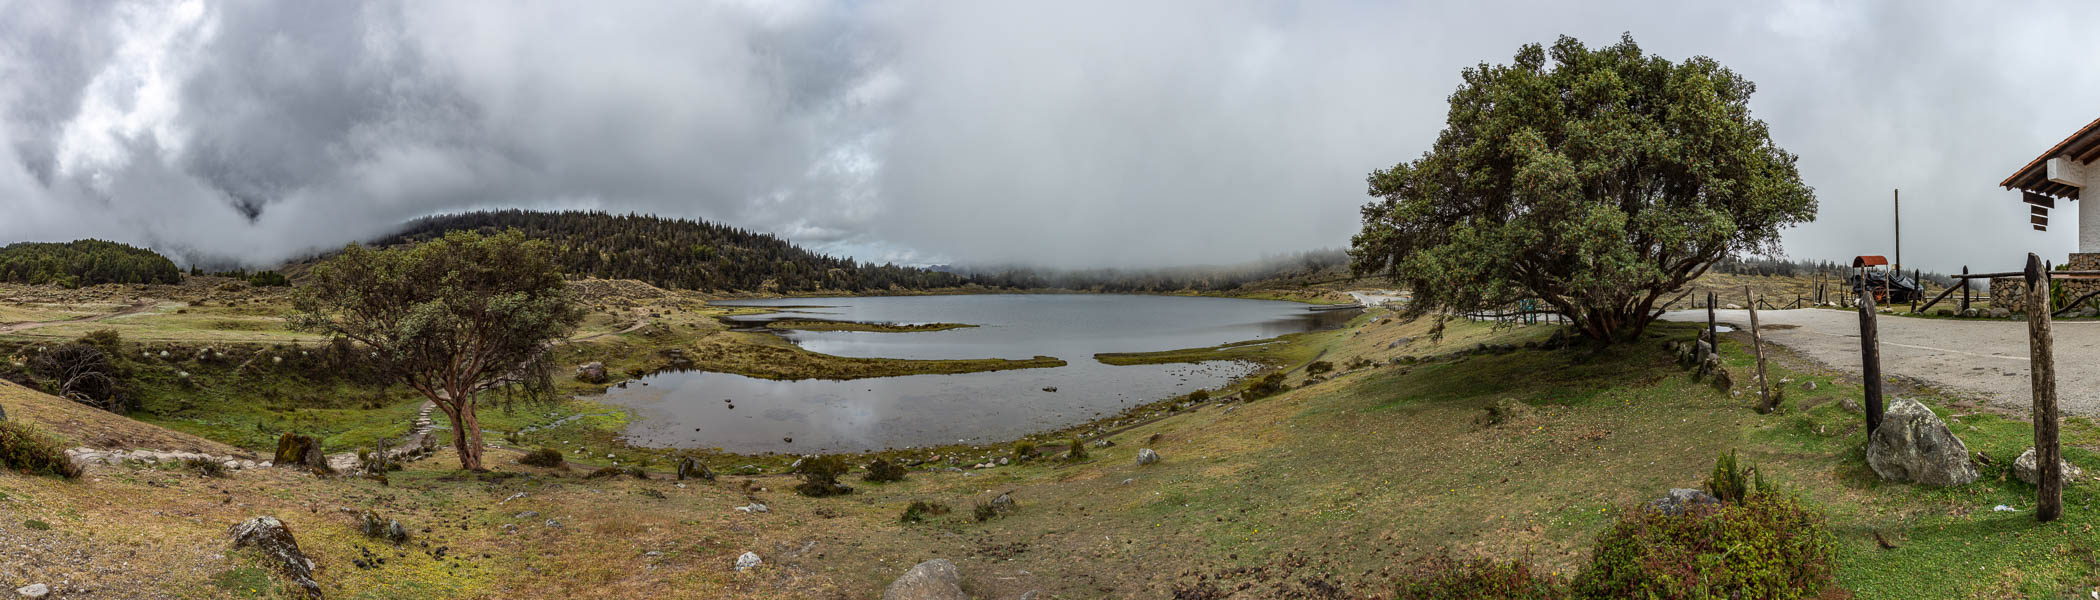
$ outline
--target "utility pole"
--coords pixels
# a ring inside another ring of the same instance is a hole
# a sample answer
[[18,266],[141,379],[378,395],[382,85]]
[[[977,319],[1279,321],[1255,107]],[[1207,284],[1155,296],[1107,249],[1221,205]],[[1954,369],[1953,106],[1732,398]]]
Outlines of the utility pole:
[[1892,269],[1894,273],[1900,273],[1903,264],[1901,260],[1900,225],[1900,189],[1892,190],[1894,203],[1894,229],[1895,243],[1894,264]]

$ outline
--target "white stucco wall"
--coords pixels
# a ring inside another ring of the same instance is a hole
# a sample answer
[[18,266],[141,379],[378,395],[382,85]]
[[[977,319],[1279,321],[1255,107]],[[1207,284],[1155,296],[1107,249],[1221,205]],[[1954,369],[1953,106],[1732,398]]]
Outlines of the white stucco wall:
[[[2091,253],[2100,252],[2100,207],[2093,208],[2081,200],[2078,207],[2078,247],[2080,253]],[[2099,191],[2090,186],[2080,187],[2080,200],[2090,199],[2088,195]],[[2070,203],[2060,203],[2059,207]]]

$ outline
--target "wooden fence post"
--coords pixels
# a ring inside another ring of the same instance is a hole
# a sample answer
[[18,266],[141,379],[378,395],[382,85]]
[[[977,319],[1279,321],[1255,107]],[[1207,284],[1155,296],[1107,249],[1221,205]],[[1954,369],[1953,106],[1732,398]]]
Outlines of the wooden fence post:
[[1715,316],[1715,309],[1716,299],[1713,293],[1709,292],[1707,296],[1707,312],[1708,338],[1712,351],[1717,354],[1718,352],[1718,334]]
[[1925,284],[1922,278],[1920,270],[1914,268],[1913,279],[1913,284],[1916,289],[1913,295],[1913,299],[1911,308],[1911,312],[1914,313],[1918,312],[1920,298],[1925,290]]
[[2062,484],[2061,459],[2058,435],[2058,416],[2051,330],[2051,311],[2047,308],[2050,294],[2050,276],[2037,255],[2030,253],[2026,265],[2025,278],[2029,288],[2027,294],[2029,322],[2033,408],[2033,422],[2039,483],[2036,519],[2042,523],[2058,519],[2062,512]]
[[1971,304],[1971,292],[1970,287],[1971,280],[1966,276],[1970,273],[1968,268],[1965,264],[1962,269],[1963,278],[1961,278],[1960,283],[1963,287],[1962,294],[1961,312],[1965,315],[1969,309]]
[[1870,437],[1880,424],[1883,416],[1882,387],[1878,349],[1878,335],[1875,310],[1871,292],[1858,296],[1862,346],[1864,405],[1866,416],[1867,432]]
[[[1759,398],[1759,413],[1768,413],[1777,408],[1773,399],[1769,383],[1766,377],[1765,359],[1761,344],[1761,336],[1758,326],[1757,309],[1754,302],[1749,308],[1750,331],[1753,344],[1753,349],[1757,364],[1757,374]],[[1746,297],[1751,294],[1750,288],[1745,286]]]

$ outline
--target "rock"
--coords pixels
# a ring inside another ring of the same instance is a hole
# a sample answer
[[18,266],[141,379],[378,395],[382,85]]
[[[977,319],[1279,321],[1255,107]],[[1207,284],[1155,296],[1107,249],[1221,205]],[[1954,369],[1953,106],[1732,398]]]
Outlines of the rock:
[[[2040,478],[2036,448],[2030,447],[2015,460],[2014,467],[2015,475],[2021,480],[2032,485],[2039,485]],[[2065,461],[2059,460],[2064,482],[2068,483],[2083,476],[2082,469]]]
[[1093,443],[1093,446],[1100,448],[1112,447],[1116,445],[1114,441],[1106,439],[1102,439]]
[[1054,393],[1058,391],[1058,388],[1054,386],[1047,387],[1041,388],[1043,392]]
[[1030,590],[1017,597],[1016,600],[1035,600],[1039,595],[1039,590]]
[[761,503],[754,502],[748,505],[734,507],[735,510],[748,513],[769,513],[769,507]]
[[1858,400],[1850,397],[1840,398],[1839,405],[1841,409],[1854,414],[1864,414]]
[[0,421],[6,421],[6,414],[4,406],[0,406]]
[[1144,448],[1139,451],[1136,460],[1137,465],[1142,466],[1154,464],[1161,460],[1161,456],[1156,452],[1149,448]]
[[312,577],[314,563],[303,554],[289,529],[279,520],[270,516],[257,516],[232,527],[229,532],[236,549],[253,546],[269,558],[286,577],[305,591],[309,598],[321,598],[321,588]]
[[1715,366],[1713,373],[1712,385],[1719,390],[1726,391],[1731,389],[1733,385],[1732,377],[1726,368]]
[[739,556],[734,563],[734,569],[739,572],[758,567],[763,565],[763,561],[757,554],[747,551]]
[[1815,391],[1818,387],[1817,383],[1813,381],[1805,381],[1801,387],[1805,391]]
[[959,569],[947,559],[937,558],[917,564],[889,585],[882,596],[882,600],[969,600],[969,596],[961,590]]
[[1007,513],[1016,509],[1016,504],[1014,500],[1011,496],[1011,492],[1003,492],[991,502],[991,506],[1000,513]]
[[1915,400],[1896,398],[1891,401],[1884,413],[1883,421],[1870,437],[1867,448],[1867,457],[1870,467],[1883,479],[1893,481],[1908,481],[1934,486],[1963,485],[1975,481],[1979,475],[1969,461],[1966,445],[1929,409]]
[[1652,501],[1648,506],[1650,510],[1673,516],[1681,514],[1697,506],[1719,506],[1720,500],[1704,491],[1696,489],[1676,488],[1668,491],[1665,497]]
[[555,519],[548,519],[543,523],[544,527],[551,528],[562,528],[563,526],[561,522]]
[[1977,308],[1969,308],[1961,311],[1960,316],[1968,318],[1973,318],[1978,317],[1981,313]]
[[536,518],[541,514],[536,511],[527,510],[516,514],[513,518],[520,520],[527,520]]
[[1994,318],[2008,318],[2012,315],[2009,310],[2002,308],[1991,308],[1988,313],[1989,317]]
[[696,479],[711,481],[716,480],[716,475],[704,465],[692,458],[688,457],[680,461],[677,470],[677,480]]
[[15,590],[20,597],[27,598],[42,598],[48,595],[50,591],[46,584],[37,583],[21,587]]
[[1736,310],[1742,309],[1742,306],[1732,303],[1723,305],[1725,309]]
[[383,519],[373,510],[364,510],[360,515],[359,529],[366,537],[384,540],[397,545],[407,541],[408,534],[404,526],[396,520]]
[[608,378],[604,364],[596,360],[577,367],[575,376],[578,381],[593,384],[602,384],[607,382]]
[[286,433],[282,434],[272,461],[275,466],[302,467],[320,473],[332,472],[328,462],[328,457],[322,453],[315,437]]
[[1127,478],[1122,480],[1119,485],[1129,485],[1135,482],[1133,478]]

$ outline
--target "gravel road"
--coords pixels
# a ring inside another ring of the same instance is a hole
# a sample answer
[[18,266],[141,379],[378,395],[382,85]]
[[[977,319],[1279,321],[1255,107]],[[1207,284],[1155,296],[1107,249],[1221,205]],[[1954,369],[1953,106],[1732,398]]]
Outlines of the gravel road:
[[[1878,320],[1883,373],[1920,379],[1946,389],[1970,393],[2010,409],[2027,410],[2031,405],[2028,335],[2026,321],[1925,319],[1881,315]],[[1766,341],[1781,344],[1832,367],[1856,373],[1861,365],[1858,312],[1823,309],[1760,310],[1759,318]],[[2070,415],[2100,415],[2100,328],[2100,321],[2057,321],[2052,326],[2061,408]],[[1715,320],[1747,328],[1748,316],[1745,310],[1718,310]],[[1704,310],[1665,313],[1665,320],[1703,322],[1706,317]]]

